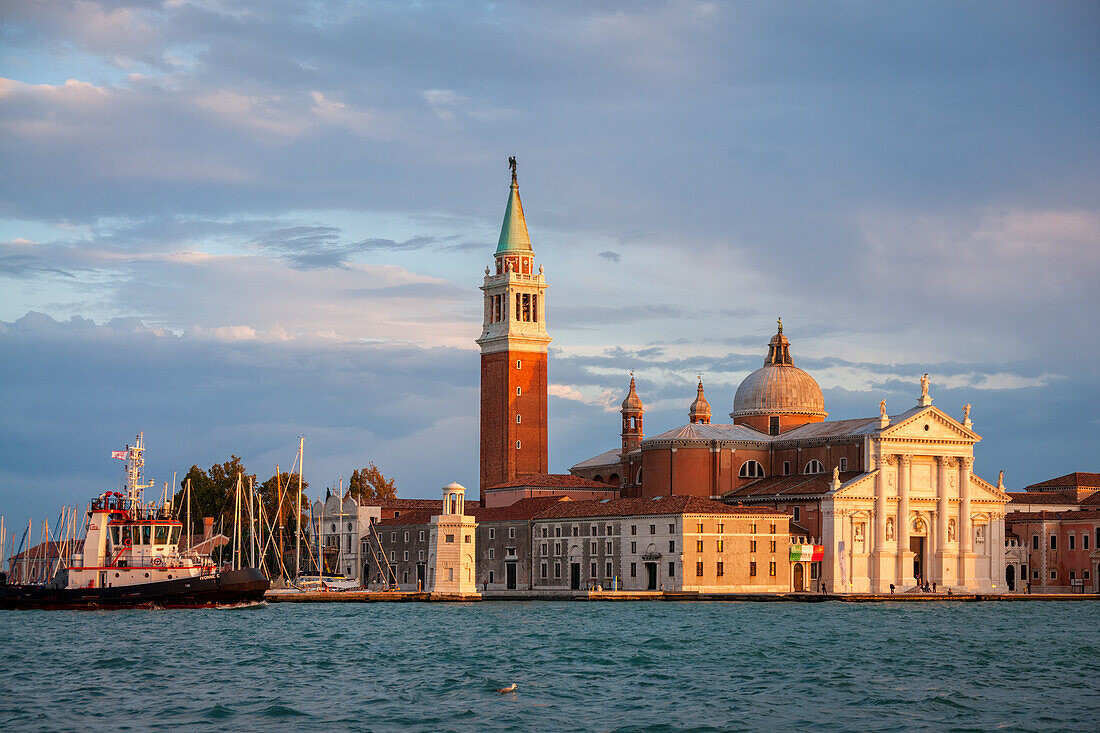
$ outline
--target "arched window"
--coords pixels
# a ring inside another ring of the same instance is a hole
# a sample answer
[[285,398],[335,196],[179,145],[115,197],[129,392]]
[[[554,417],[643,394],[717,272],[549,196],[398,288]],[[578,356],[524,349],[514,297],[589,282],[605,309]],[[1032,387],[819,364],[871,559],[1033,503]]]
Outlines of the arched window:
[[766,476],[762,465],[758,462],[754,460],[748,460],[743,463],[739,472],[739,477],[744,478],[762,478]]
[[335,523],[331,525],[331,529],[332,533],[335,533],[336,531],[336,525]]
[[347,524],[347,529],[350,533],[351,532],[353,528],[353,524],[350,522],[348,523]]
[[642,481],[642,467],[639,467],[637,471],[636,478],[636,483],[637,485],[641,485]]
[[618,474],[612,473],[608,478],[607,483],[612,484],[610,485],[618,486],[620,482],[620,478]]
[[823,465],[820,461],[813,459],[806,464],[804,471],[805,474],[814,474],[823,473],[824,469]]
[[521,423],[521,418],[520,414],[517,414],[516,417],[516,423],[519,424]]
[[522,390],[520,386],[517,386],[516,389],[516,394],[517,396],[521,396],[522,392]]
[[593,477],[594,481],[602,483],[603,479],[602,475],[597,475]]
[[516,442],[516,450],[521,449],[521,442],[522,441],[518,440]]

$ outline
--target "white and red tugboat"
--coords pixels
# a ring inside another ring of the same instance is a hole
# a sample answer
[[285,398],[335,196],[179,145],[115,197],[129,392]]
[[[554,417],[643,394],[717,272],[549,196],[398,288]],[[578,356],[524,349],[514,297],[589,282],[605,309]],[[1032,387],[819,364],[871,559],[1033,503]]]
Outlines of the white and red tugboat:
[[260,601],[271,584],[258,568],[219,570],[210,555],[214,543],[209,541],[181,550],[179,544],[183,524],[174,517],[169,505],[144,504],[142,491],[150,485],[143,484],[143,437],[139,435],[134,446],[129,446],[125,455],[127,478],[126,493],[108,491],[92,501],[88,509],[83,540],[67,543],[69,549],[60,559],[56,573],[45,585],[7,584],[5,575],[0,572],[0,609],[57,609],[154,607],[197,607]]

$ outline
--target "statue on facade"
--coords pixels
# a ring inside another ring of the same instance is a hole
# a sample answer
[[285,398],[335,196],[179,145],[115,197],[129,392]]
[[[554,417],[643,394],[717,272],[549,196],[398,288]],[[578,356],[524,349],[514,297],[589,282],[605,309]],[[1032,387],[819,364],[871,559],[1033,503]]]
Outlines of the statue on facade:
[[968,403],[963,406],[963,420],[964,422],[968,421],[971,409],[971,405]]
[[998,481],[997,486],[999,489],[1003,489],[1004,485],[1004,470],[1002,469],[999,473]]
[[930,379],[928,373],[924,373],[920,381],[921,387],[921,397],[925,398],[929,396],[929,389]]
[[949,520],[948,527],[948,541],[951,542],[955,541],[956,537],[956,524],[953,518]]
[[834,466],[833,475],[833,482],[839,482],[839,468],[838,466]]
[[893,541],[895,533],[894,530],[894,521],[892,517],[888,517],[886,524],[886,541]]
[[886,418],[886,403],[885,399],[880,401],[880,418]]

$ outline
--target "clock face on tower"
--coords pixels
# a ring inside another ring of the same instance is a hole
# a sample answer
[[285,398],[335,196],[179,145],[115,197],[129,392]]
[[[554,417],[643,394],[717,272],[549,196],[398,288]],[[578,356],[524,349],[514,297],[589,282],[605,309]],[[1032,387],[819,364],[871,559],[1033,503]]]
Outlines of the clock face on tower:
[[480,487],[484,489],[502,484],[527,474],[545,474],[548,470],[547,397],[547,353],[550,340],[545,325],[545,279],[542,267],[536,268],[513,167],[513,178],[493,267],[488,268],[482,285],[484,308],[482,336],[478,339],[481,354]]

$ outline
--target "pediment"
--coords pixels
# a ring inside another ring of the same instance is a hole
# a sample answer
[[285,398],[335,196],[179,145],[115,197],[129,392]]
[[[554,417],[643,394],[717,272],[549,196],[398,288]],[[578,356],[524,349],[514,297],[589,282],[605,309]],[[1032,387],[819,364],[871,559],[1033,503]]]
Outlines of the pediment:
[[1008,495],[1000,490],[994,485],[971,473],[971,501],[985,501],[1001,503],[1006,503],[1011,499]]
[[861,497],[874,494],[874,481],[877,474],[877,470],[860,475],[845,484],[844,484],[831,495],[836,498],[846,497]]
[[929,406],[892,423],[880,432],[880,438],[885,439],[918,440],[945,441],[975,443],[980,441],[981,437],[935,406]]

